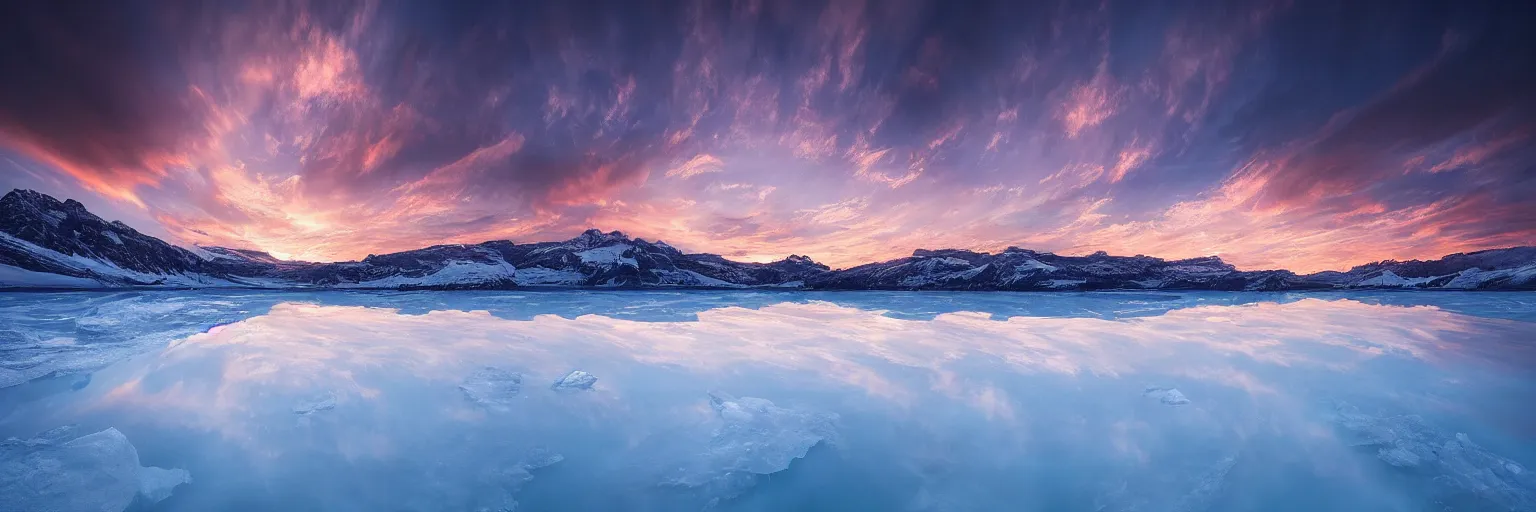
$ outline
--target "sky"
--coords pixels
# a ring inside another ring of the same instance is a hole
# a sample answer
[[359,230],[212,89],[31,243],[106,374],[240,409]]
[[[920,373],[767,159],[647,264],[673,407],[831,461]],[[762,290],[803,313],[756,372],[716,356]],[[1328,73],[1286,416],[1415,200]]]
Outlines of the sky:
[[1071,255],[1101,251],[1175,258],[1217,255],[1243,269],[1329,270],[1385,259],[1435,258],[1449,253],[1536,243],[1536,24],[1532,2],[1140,1],[675,1],[443,2],[135,1],[116,2],[6,2],[0,9],[0,188],[28,188],[81,201],[99,214],[175,243],[253,248],[291,259],[338,261],[444,243],[559,241],[592,227],[752,262],[803,254],[837,268],[905,256],[920,247],[998,251],[1010,245]]

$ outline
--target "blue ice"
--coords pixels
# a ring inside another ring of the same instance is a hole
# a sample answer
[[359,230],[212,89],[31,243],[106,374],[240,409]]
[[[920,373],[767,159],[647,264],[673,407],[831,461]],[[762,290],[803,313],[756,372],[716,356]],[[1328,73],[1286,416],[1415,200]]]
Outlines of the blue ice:
[[442,511],[550,510],[1237,511],[1536,511],[1536,358],[1536,295],[1516,293],[1015,293],[551,290],[532,292],[222,292],[0,293],[0,440],[0,511],[72,510],[199,511],[213,510]]

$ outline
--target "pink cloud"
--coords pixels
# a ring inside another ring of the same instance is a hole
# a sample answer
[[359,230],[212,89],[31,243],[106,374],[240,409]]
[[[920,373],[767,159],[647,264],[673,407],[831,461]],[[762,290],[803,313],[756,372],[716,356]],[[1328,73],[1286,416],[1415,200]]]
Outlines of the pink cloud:
[[1107,63],[1100,65],[1099,70],[1089,82],[1078,85],[1071,90],[1058,115],[1068,138],[1076,138],[1086,130],[1099,125],[1116,113],[1115,101],[1117,94],[1107,70]]
[[724,164],[720,159],[708,154],[700,154],[677,166],[669,170],[664,174],[668,177],[672,177],[684,179],[703,174],[721,172]]

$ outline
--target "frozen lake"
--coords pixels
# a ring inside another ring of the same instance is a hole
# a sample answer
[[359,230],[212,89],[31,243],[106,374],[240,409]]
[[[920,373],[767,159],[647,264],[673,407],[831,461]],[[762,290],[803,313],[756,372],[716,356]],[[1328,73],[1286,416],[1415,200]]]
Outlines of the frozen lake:
[[1282,293],[1009,293],[688,291],[316,292],[198,291],[194,292],[0,293],[0,438],[15,438],[0,446],[0,511],[93,510],[180,511],[770,510],[881,511],[1536,511],[1536,424],[1536,293],[1418,292]]

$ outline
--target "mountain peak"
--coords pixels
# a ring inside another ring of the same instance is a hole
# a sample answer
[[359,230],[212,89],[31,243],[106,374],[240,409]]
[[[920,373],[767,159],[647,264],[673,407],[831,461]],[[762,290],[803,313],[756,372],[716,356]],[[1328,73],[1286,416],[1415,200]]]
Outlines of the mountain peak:
[[980,256],[986,254],[963,249],[939,249],[935,250],[925,249],[915,249],[911,257],[917,258],[940,257],[950,256],[969,257]]
[[[1367,287],[1478,289],[1536,289],[1536,246],[1457,253],[1435,260],[1381,261],[1346,272],[1326,272],[1301,276],[1285,271],[1240,271],[1215,255],[1171,261],[1149,256],[1112,256],[1101,250],[1087,256],[1063,256],[1011,247],[997,254],[960,249],[917,249],[910,257],[834,270],[798,253],[770,263],[738,263],[713,254],[685,254],[659,240],[630,239],[624,232],[587,229],[569,241],[517,245],[501,240],[474,245],[452,244],[368,257],[359,262],[319,263],[281,260],[258,250],[201,246],[189,251],[136,231],[119,221],[105,222],[75,200],[62,201],[35,191],[17,188],[0,199],[0,265],[91,280],[110,286],[200,285],[446,288],[556,285],[565,286],[796,286],[824,289],[1081,290],[1108,289],[1151,289],[1268,290]],[[107,264],[82,263],[82,257]]]
[[69,206],[46,194],[26,189],[15,189],[0,199],[0,230],[20,237],[24,231],[28,233],[23,239],[38,235],[30,232],[41,229],[45,226],[54,227],[72,216],[94,218],[81,207],[77,208]]
[[[10,255],[0,254],[0,261],[26,262],[30,270],[41,270],[125,285],[147,285],[159,283],[158,279],[144,275],[182,275],[196,272],[201,268],[196,255],[153,237],[144,235],[119,222],[107,222],[91,212],[81,202],[71,199],[60,201],[46,194],[31,190],[17,189],[0,198],[0,231],[35,248],[17,249]],[[109,265],[84,265],[75,256],[103,262]]]
[[1215,267],[1226,269],[1230,271],[1235,271],[1236,267],[1225,262],[1218,256],[1205,256],[1173,261],[1174,264]]
[[[60,220],[71,216],[80,218],[105,222],[87,209],[85,205],[73,199],[66,199],[62,202],[47,194],[28,189],[15,189],[0,198],[0,207],[9,212],[26,212],[33,215],[45,215]],[[121,225],[120,222],[113,225]]]
[[619,231],[612,231],[605,233],[600,230],[594,228],[588,229],[569,242],[573,244],[586,247],[591,247],[600,246],[612,242],[626,242],[630,240],[625,234]]
[[625,233],[616,230],[605,233],[598,229],[594,228],[590,228],[582,232],[578,237],[593,238],[602,238],[629,239]]
[[47,198],[52,199],[51,196],[29,189],[16,188],[1,197],[0,200],[36,200],[42,198]]
[[18,205],[26,204],[39,208],[44,208],[56,205],[63,205],[58,200],[46,194],[28,189],[14,189],[0,198],[0,205],[5,205],[9,208],[14,208]]
[[814,261],[811,257],[797,254],[792,254],[782,260],[782,261],[786,263],[815,266],[820,265]]

